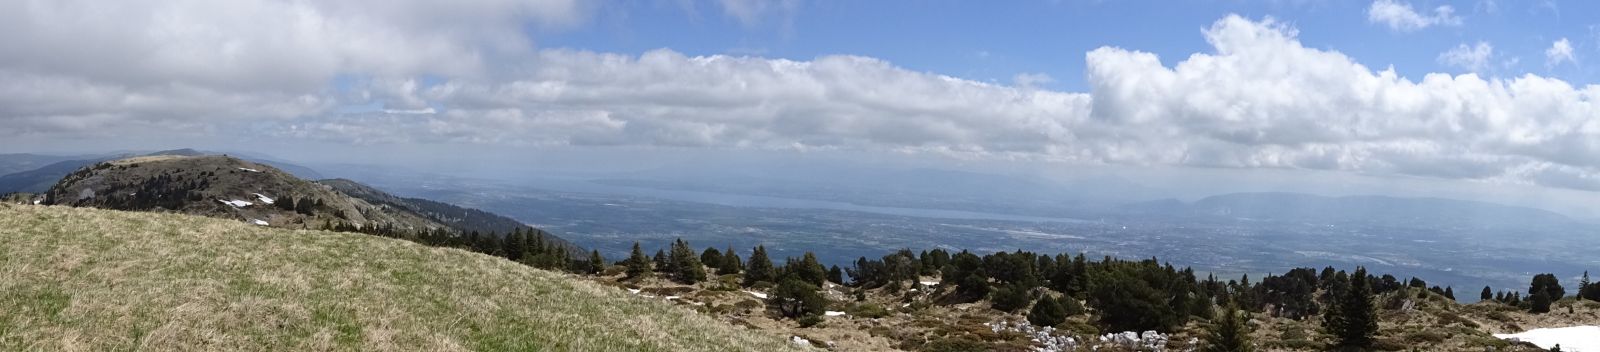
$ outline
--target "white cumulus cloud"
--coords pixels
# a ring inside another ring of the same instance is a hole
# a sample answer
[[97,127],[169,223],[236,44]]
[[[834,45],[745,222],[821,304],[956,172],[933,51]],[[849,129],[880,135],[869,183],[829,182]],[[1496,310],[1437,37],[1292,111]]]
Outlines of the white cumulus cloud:
[[1461,44],[1454,48],[1442,53],[1438,56],[1437,61],[1443,64],[1460,68],[1474,72],[1482,72],[1489,68],[1491,59],[1493,55],[1493,46],[1486,42],[1481,41],[1472,46]]
[[1463,23],[1462,19],[1455,14],[1455,10],[1452,6],[1444,5],[1434,8],[1432,15],[1425,15],[1417,12],[1410,4],[1396,0],[1377,0],[1370,5],[1367,12],[1369,22],[1382,24],[1387,26],[1392,30],[1404,32],[1416,30],[1438,25],[1457,26]]
[[1549,67],[1557,66],[1563,63],[1576,63],[1576,57],[1573,52],[1573,48],[1570,42],[1567,38],[1562,38],[1552,43],[1552,46],[1545,51],[1546,61],[1546,65]]

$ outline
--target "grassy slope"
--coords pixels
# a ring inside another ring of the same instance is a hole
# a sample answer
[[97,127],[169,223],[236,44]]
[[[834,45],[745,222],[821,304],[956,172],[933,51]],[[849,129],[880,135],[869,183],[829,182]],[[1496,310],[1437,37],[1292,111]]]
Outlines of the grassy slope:
[[624,350],[628,351],[781,350],[793,348],[780,336],[737,328],[686,309],[633,297],[614,289],[482,255],[357,234],[263,228],[232,221],[184,215],[0,204],[0,350],[453,350]]

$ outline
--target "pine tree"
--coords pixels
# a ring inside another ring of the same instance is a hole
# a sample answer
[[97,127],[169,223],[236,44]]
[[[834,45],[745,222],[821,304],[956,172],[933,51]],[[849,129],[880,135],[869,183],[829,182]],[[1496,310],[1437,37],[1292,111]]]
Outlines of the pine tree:
[[507,259],[518,262],[522,261],[527,250],[524,236],[521,229],[517,228],[511,233],[505,236],[502,240],[501,251],[505,254]]
[[796,268],[788,268],[793,271],[797,276],[804,281],[812,284],[821,287],[827,278],[827,271],[812,252],[806,252]]
[[703,265],[698,257],[694,254],[692,249],[686,241],[678,239],[672,245],[668,260],[671,264],[671,270],[669,272],[674,281],[684,284],[694,284],[705,280],[706,276]]
[[1583,275],[1580,281],[1579,286],[1578,297],[1581,299],[1585,299],[1595,301],[1600,301],[1600,284],[1591,283],[1588,271],[1584,271]]
[[672,266],[671,261],[669,261],[664,250],[660,249],[654,254],[652,261],[654,265],[653,267],[655,272],[671,273],[677,271]]
[[589,264],[589,275],[597,275],[604,271],[605,263],[603,259],[597,250],[592,250],[590,254],[588,262]]
[[1528,293],[1528,298],[1531,304],[1530,312],[1535,313],[1543,313],[1548,312],[1550,303],[1559,300],[1565,296],[1565,290],[1560,284],[1557,277],[1549,273],[1535,275],[1532,279]]
[[1029,304],[1030,298],[1027,289],[1018,284],[1009,284],[993,291],[990,296],[991,303],[991,307],[997,310],[1009,313],[1025,307]]
[[1455,300],[1456,298],[1453,292],[1453,288],[1451,286],[1447,286],[1444,290],[1443,295],[1447,298],[1451,300]]
[[625,262],[626,268],[626,279],[633,279],[649,275],[651,271],[650,260],[642,251],[639,243],[635,242],[632,248],[630,256]]
[[1029,322],[1034,325],[1044,327],[1050,327],[1058,325],[1062,323],[1066,320],[1067,314],[1065,310],[1056,298],[1046,295],[1038,300],[1030,310],[1026,317]]
[[1549,313],[1551,304],[1552,301],[1547,293],[1543,291],[1532,293],[1529,298],[1530,304],[1530,313]]
[[1366,280],[1366,270],[1359,266],[1351,277],[1360,279],[1352,279],[1348,290],[1336,300],[1334,306],[1325,311],[1323,327],[1328,334],[1334,336],[1334,349],[1347,350],[1366,350],[1371,348],[1378,328],[1370,280]]
[[828,272],[828,281],[836,284],[843,285],[843,272],[841,268],[836,265],[832,265]]
[[712,247],[707,247],[702,253],[700,257],[701,263],[712,268],[720,268],[722,265],[721,261],[725,258],[720,251]]
[[1250,329],[1248,325],[1248,312],[1242,312],[1234,305],[1230,304],[1225,309],[1222,315],[1216,318],[1207,330],[1201,352],[1254,352],[1254,347],[1250,340]]
[[764,247],[759,245],[754,248],[746,267],[744,271],[745,274],[743,282],[744,286],[751,286],[759,282],[772,282],[775,277],[775,272],[771,261],[768,256]]
[[717,268],[717,274],[721,275],[738,274],[743,268],[743,262],[730,245],[723,254],[724,257],[719,261],[719,265]]
[[1480,296],[1480,300],[1483,301],[1494,299],[1494,294],[1489,286],[1485,286],[1481,292]]
[[824,311],[827,301],[818,291],[817,287],[792,277],[784,280],[774,289],[769,303],[776,307],[779,312],[785,317],[792,318],[821,315]]

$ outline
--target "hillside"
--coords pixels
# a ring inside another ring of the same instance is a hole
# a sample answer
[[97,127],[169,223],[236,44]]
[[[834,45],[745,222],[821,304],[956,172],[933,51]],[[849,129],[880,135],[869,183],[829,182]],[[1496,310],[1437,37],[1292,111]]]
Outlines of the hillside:
[[272,228],[198,216],[59,207],[0,205],[0,302],[0,350],[487,350],[682,351],[743,350],[775,351],[793,349],[782,337],[736,328],[685,309],[627,295],[623,291],[483,255],[358,234]]
[[446,227],[420,215],[371,204],[339,193],[328,187],[300,179],[270,166],[224,156],[186,156],[162,155],[130,158],[95,164],[69,174],[44,194],[43,204],[95,207],[120,210],[171,211],[294,228],[319,228],[328,223],[346,223],[362,226],[390,226],[401,229],[424,230]]
[[41,193],[46,191],[65,175],[85,166],[93,164],[104,160],[68,160],[52,163],[35,169],[8,174],[0,175],[0,194],[16,192],[31,193]]
[[[482,210],[461,207],[446,203],[418,198],[411,198],[395,196],[369,186],[345,179],[329,179],[316,181],[316,183],[328,186],[339,192],[372,204],[390,207],[414,213],[461,232],[500,233],[508,233],[518,229],[528,229],[527,225],[517,220]],[[559,245],[567,248],[579,255],[587,253],[577,246],[559,237],[536,228],[532,230]]]
[[[0,154],[0,194],[17,192],[30,193],[41,193],[46,191],[60,179],[76,170],[102,162],[136,156],[192,156],[221,155],[221,153],[205,152],[192,149],[175,149],[155,152],[141,155],[129,154],[106,154],[73,158],[40,156],[28,154]],[[318,179],[322,177],[318,172],[306,167],[263,157],[242,157],[241,159],[261,164],[268,165],[303,179]],[[54,161],[41,165],[37,161]]]

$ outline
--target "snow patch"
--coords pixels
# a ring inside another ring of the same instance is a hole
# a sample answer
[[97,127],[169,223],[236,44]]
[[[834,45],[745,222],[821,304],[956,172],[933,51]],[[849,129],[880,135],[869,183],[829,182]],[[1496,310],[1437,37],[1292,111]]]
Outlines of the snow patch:
[[919,283],[925,286],[934,286],[938,285],[941,281],[919,281]]
[[40,200],[35,200],[31,203],[35,205],[39,205],[43,202]]
[[807,347],[811,346],[811,342],[807,339],[799,336],[792,336],[791,341],[794,345],[803,346],[807,346]]
[[666,300],[677,300],[681,298],[680,296],[667,296],[663,298]]
[[845,312],[839,311],[825,311],[825,316],[841,316],[846,314]]
[[259,201],[263,204],[267,204],[270,205],[275,203],[274,199],[260,193],[251,193],[256,196]]
[[762,299],[767,299],[768,295],[764,293],[757,292],[748,290],[743,291],[753,296]]
[[631,289],[627,289],[630,293],[638,295],[641,291],[640,289],[633,289],[629,288]]
[[252,219],[250,223],[261,226],[268,226],[269,224],[268,222],[258,219]]
[[256,169],[240,167],[236,169],[249,172],[261,172],[260,170]]
[[238,208],[248,207],[254,204],[254,203],[248,201],[238,200],[224,200],[218,199],[219,202]]
[[1600,335],[1600,326],[1574,326],[1570,327],[1536,329],[1516,334],[1494,334],[1495,337],[1507,340],[1528,342],[1547,349],[1559,344],[1563,351],[1592,352],[1600,352],[1600,339],[1595,338]]

